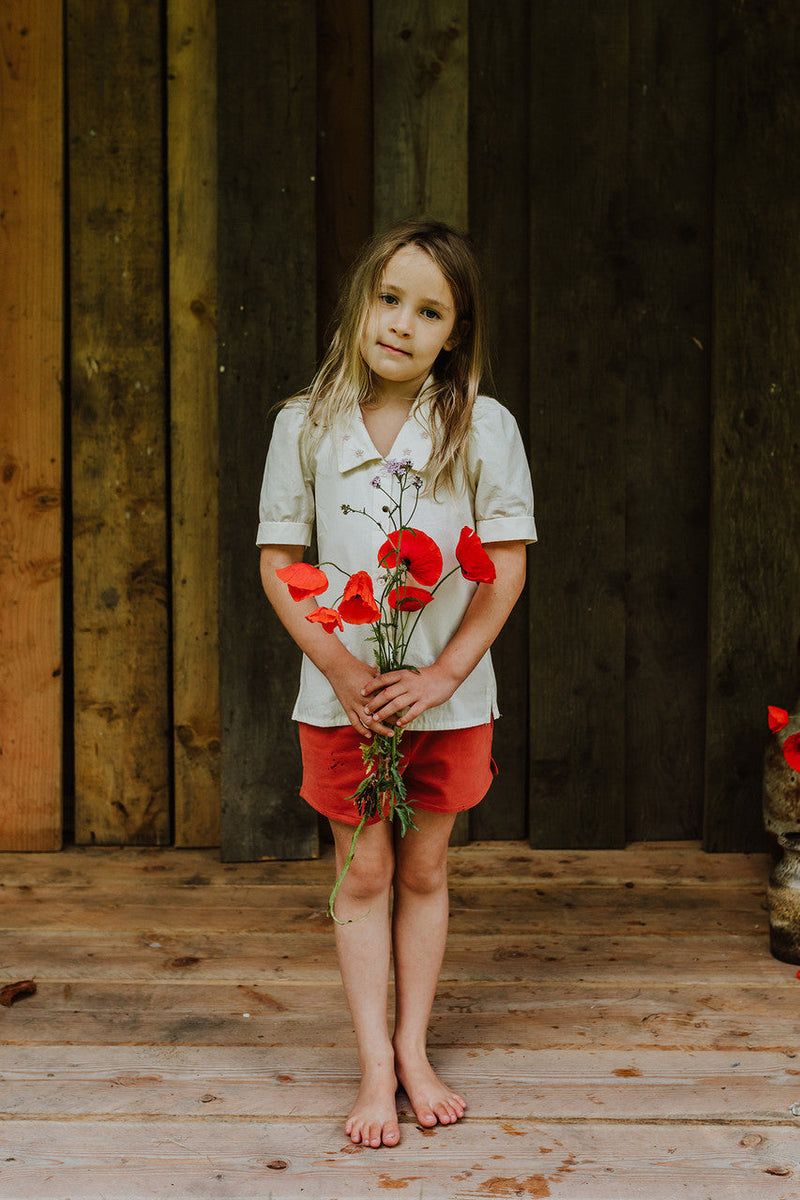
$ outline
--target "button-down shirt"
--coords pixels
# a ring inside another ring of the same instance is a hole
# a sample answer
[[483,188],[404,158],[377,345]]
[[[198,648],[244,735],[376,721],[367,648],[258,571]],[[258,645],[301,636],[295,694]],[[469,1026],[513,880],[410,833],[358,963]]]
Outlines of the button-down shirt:
[[[380,595],[378,552],[392,526],[386,524],[386,494],[371,483],[378,477],[382,488],[397,496],[397,479],[386,469],[389,462],[409,459],[422,479],[431,453],[430,404],[423,388],[386,459],[374,447],[359,411],[302,450],[300,434],[306,411],[305,401],[293,401],[283,408],[276,419],[263,477],[257,544],[310,545],[315,526],[320,563],[335,563],[345,574],[325,566],[330,588],[316,599],[320,605],[335,607],[342,595],[345,577],[362,570],[369,572]],[[482,542],[536,541],[531,480],[525,450],[513,415],[494,399],[481,396],[476,399],[467,453],[457,473],[455,495],[440,486],[435,499],[422,490],[412,524],[434,539],[443,553],[443,575],[457,565],[455,550],[464,525],[476,530]],[[444,582],[419,617],[409,648],[409,660],[416,668],[431,665],[456,633],[477,586],[457,571]],[[488,651],[447,702],[425,711],[407,727],[416,730],[438,730],[477,726],[499,715],[491,656]],[[349,722],[325,675],[304,655],[293,719],[319,726],[342,726]],[[363,662],[374,663],[371,625],[346,625],[340,636],[349,650]],[[342,506],[365,510],[373,520],[357,512],[344,512]]]

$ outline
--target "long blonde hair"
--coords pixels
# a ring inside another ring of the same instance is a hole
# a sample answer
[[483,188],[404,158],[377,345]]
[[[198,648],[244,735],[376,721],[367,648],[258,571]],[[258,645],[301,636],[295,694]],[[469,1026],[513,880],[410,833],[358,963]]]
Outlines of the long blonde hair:
[[433,450],[426,470],[428,490],[435,491],[438,485],[453,488],[455,470],[466,449],[474,403],[487,360],[487,341],[482,282],[475,254],[467,238],[444,223],[430,220],[407,220],[372,238],[364,247],[345,280],[334,319],[335,329],[330,346],[308,391],[303,394],[309,403],[304,435],[307,439],[331,427],[371,399],[372,375],[360,352],[360,342],[371,304],[379,293],[384,272],[394,253],[406,246],[415,246],[427,253],[442,273],[451,290],[456,311],[454,348],[441,351],[432,369],[432,381],[427,390],[431,400]]

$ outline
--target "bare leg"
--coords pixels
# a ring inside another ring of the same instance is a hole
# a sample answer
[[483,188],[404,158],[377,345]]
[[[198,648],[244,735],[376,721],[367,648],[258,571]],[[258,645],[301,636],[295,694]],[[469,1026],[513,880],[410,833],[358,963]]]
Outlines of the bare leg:
[[447,848],[455,817],[451,814],[440,814],[418,811],[414,816],[420,832],[409,831],[404,838],[395,833],[396,858],[393,932],[396,997],[396,1019],[393,1039],[396,1071],[421,1125],[450,1124],[463,1116],[467,1102],[439,1080],[428,1061],[426,1045],[429,1019],[445,948],[449,908],[447,884]]
[[[395,1099],[397,1086],[393,1050],[387,1027],[388,979],[391,947],[389,909],[389,895],[394,867],[394,854],[391,827],[383,821],[363,829],[359,837],[354,858],[338,892],[334,909],[338,919],[352,923],[335,926],[337,949],[342,979],[355,1030],[362,1080],[357,1098],[344,1129],[352,1142],[374,1147],[398,1144],[400,1136]],[[336,848],[337,870],[341,870],[350,847],[353,831],[351,826],[331,820]]]

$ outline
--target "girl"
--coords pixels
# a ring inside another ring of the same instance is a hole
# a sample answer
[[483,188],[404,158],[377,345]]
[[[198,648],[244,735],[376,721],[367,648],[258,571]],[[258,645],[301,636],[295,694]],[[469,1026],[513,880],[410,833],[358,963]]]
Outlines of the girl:
[[[394,724],[403,728],[404,777],[417,828],[401,838],[390,823],[378,818],[364,828],[336,899],[336,941],[342,979],[355,1030],[361,1071],[361,1088],[344,1128],[352,1142],[374,1147],[398,1144],[400,1133],[394,1095],[400,1082],[422,1127],[450,1124],[463,1116],[467,1102],[438,1078],[426,1057],[427,1028],[445,947],[448,916],[447,848],[456,813],[481,801],[492,779],[491,733],[498,711],[489,649],[525,585],[525,545],[536,539],[530,478],[521,439],[512,415],[493,399],[477,395],[486,347],[479,273],[468,240],[442,223],[408,221],[371,240],[356,263],[342,297],[333,342],[307,394],[287,402],[277,417],[264,474],[258,538],[264,591],[304,655],[296,710],[303,761],[302,797],[330,820],[340,872],[359,816],[351,798],[364,772],[360,745],[374,734],[391,734]],[[320,561],[335,563],[348,574],[377,568],[383,489],[391,491],[399,465],[411,463],[422,489],[413,524],[436,540],[444,555],[444,572],[456,565],[455,548],[464,525],[476,530],[496,568],[495,583],[471,583],[458,571],[445,582],[418,622],[411,648],[418,669],[376,675],[368,625],[346,625],[341,635],[305,618],[336,601],[337,582],[316,599],[294,600],[275,570],[300,561],[316,527]],[[393,953],[396,1000],[393,1034],[387,1028],[388,979]]]

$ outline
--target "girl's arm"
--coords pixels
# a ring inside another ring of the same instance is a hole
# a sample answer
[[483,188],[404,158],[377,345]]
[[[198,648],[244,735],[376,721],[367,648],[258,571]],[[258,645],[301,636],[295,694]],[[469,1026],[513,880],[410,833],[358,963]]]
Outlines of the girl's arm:
[[351,654],[335,634],[327,633],[319,624],[306,621],[306,615],[318,607],[313,598],[300,601],[293,600],[285,583],[275,575],[276,569],[301,561],[304,547],[287,545],[266,545],[261,548],[260,569],[263,588],[278,617],[297,645],[328,679],[351,724],[362,736],[369,737],[372,732],[392,734],[392,726],[382,724],[380,720],[372,719],[367,727],[364,722],[364,702],[362,690],[374,677],[374,670]]
[[526,572],[526,550],[524,541],[488,543],[483,547],[496,566],[496,578],[493,583],[479,583],[458,630],[435,662],[417,673],[407,670],[396,671],[373,677],[362,687],[362,705],[371,727],[376,729],[378,721],[386,721],[402,710],[409,709],[395,720],[398,726],[404,726],[425,711],[448,700],[471,672],[495,640],[523,589]]

